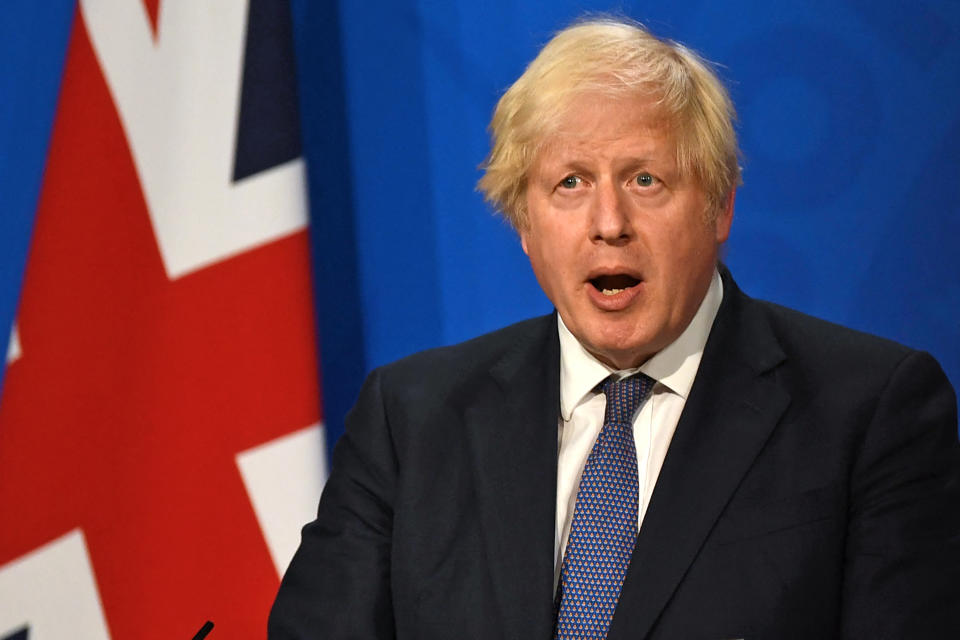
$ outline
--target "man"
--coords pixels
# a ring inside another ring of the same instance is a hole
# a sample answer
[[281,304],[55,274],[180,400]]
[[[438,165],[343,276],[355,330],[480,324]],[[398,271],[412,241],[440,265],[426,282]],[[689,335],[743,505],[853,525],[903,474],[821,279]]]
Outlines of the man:
[[270,635],[276,638],[960,638],[960,467],[955,396],[939,366],[927,355],[746,297],[717,260],[729,232],[739,175],[732,106],[720,82],[696,55],[626,22],[595,19],[559,32],[501,99],[492,121],[493,146],[480,187],[516,228],[539,282],[557,311],[453,347],[422,353],[371,373],[348,420],[315,521],[306,527],[271,614]]

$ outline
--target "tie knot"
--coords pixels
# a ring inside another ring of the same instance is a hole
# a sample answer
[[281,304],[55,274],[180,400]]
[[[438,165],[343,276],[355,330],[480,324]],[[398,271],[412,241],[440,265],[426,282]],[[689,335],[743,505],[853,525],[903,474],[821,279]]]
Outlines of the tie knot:
[[606,406],[604,420],[604,424],[632,424],[633,417],[638,408],[653,388],[655,381],[642,373],[618,380],[612,377],[605,380],[601,386],[606,398]]

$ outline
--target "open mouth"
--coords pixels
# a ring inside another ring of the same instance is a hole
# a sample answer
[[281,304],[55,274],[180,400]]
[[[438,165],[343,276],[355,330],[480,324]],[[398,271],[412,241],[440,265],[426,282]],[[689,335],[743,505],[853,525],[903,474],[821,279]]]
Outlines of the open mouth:
[[627,274],[614,274],[598,276],[589,280],[590,284],[605,296],[614,296],[640,283],[640,280]]

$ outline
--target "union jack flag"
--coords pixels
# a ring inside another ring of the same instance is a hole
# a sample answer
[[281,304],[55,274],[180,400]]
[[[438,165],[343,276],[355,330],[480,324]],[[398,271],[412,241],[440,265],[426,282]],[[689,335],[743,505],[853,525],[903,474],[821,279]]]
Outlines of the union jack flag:
[[144,0],[80,0],[77,5],[0,407],[0,638],[189,638],[210,618],[223,638],[261,637],[280,577],[299,541],[299,527],[311,518],[326,474],[307,236],[307,216],[289,8],[284,0]]

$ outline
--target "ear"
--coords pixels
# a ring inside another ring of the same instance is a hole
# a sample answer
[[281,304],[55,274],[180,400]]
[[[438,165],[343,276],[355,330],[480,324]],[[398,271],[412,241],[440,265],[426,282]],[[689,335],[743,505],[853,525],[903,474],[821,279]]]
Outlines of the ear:
[[529,252],[527,244],[527,235],[526,231],[520,231],[519,234],[520,238],[521,246],[525,254],[529,257]]
[[734,205],[736,189],[732,188],[715,220],[715,233],[718,244],[723,244],[728,239],[733,217]]

